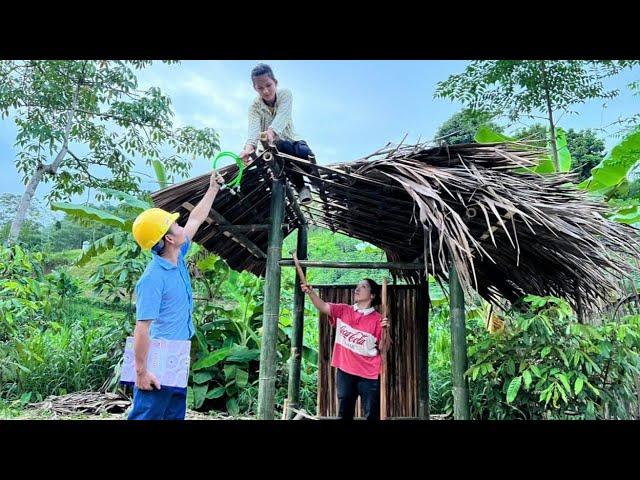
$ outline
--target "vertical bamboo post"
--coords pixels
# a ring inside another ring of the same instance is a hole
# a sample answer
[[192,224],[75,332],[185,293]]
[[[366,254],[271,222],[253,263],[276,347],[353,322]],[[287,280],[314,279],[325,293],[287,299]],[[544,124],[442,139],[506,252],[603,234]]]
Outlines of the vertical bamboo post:
[[[281,275],[281,269],[280,265],[283,236],[283,232],[281,227],[284,215],[284,188],[283,179],[275,178],[272,180],[270,218],[271,222],[269,232],[264,291],[264,307],[262,333],[260,361],[258,403],[258,418],[264,420],[270,420],[274,419],[275,394],[276,356],[279,310]],[[273,171],[279,171],[277,164]]]
[[[290,367],[288,389],[288,405],[293,408],[299,409],[300,381],[301,357],[303,348],[304,307],[305,297],[300,287],[301,280],[298,273],[296,273],[297,280],[294,287],[294,304],[293,308],[294,316],[292,330],[292,339]],[[301,224],[298,229],[297,247],[296,252],[299,259],[307,259],[307,225]],[[290,410],[286,418],[291,419],[294,417],[294,412]],[[303,271],[306,275],[306,268],[303,267]]]
[[468,384],[467,380],[464,375],[467,368],[467,348],[466,343],[465,320],[464,294],[460,283],[454,260],[451,260],[449,273],[450,295],[451,335],[452,341],[451,352],[453,396],[454,402],[454,419],[459,420],[466,420],[470,419],[470,414]]
[[[382,365],[380,379],[380,419],[384,420],[388,417],[387,392],[387,382],[388,384],[387,371],[388,367],[387,363],[388,357],[387,352],[381,352],[381,357]],[[381,313],[383,319],[388,315],[387,283],[387,279],[385,276],[383,280],[381,296]],[[388,342],[389,338],[382,339],[390,335],[389,328],[382,330],[380,345],[382,346]]]
[[[418,418],[424,420],[429,420],[429,377],[428,364],[428,324],[429,306],[428,283],[427,286],[419,286],[416,292],[416,302],[417,326],[417,340],[418,346],[417,350],[418,360]],[[427,304],[425,309],[419,308],[426,302]],[[427,315],[423,316],[417,314],[424,311]],[[421,293],[426,291],[426,296]]]

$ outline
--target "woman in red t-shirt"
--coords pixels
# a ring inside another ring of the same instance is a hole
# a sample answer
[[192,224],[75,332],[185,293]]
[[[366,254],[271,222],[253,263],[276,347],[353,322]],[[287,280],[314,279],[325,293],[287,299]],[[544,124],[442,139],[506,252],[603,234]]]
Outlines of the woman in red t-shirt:
[[339,404],[338,419],[353,420],[358,395],[361,398],[367,420],[379,420],[381,353],[379,346],[383,327],[388,328],[388,319],[382,317],[373,307],[380,304],[380,286],[372,279],[363,279],[356,287],[354,297],[355,305],[326,303],[307,284],[301,283],[302,292],[307,293],[318,310],[328,316],[330,324],[336,328],[335,342],[331,365],[337,368],[336,382]]

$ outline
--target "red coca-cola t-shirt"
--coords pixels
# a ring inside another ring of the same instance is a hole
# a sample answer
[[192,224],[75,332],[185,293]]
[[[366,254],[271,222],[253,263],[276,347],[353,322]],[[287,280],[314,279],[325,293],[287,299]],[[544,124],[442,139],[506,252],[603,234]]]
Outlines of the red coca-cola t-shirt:
[[337,304],[329,303],[331,313],[329,319],[331,325],[336,327],[336,332],[334,348],[331,365],[347,373],[369,379],[378,379],[381,368],[381,358],[378,348],[382,330],[381,323],[382,317],[374,308],[358,309],[357,305]]

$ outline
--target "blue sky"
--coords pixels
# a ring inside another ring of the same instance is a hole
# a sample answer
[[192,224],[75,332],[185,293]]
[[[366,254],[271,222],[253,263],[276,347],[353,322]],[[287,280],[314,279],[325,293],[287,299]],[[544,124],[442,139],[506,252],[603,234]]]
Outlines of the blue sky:
[[[433,98],[437,82],[465,69],[466,61],[294,61],[244,60],[240,61],[185,61],[176,65],[155,64],[139,74],[140,87],[158,86],[172,98],[176,126],[212,127],[220,133],[222,150],[240,151],[245,141],[248,106],[255,95],[249,79],[250,69],[260,61],[268,62],[273,68],[280,86],[291,89],[294,97],[294,122],[297,133],[309,142],[320,163],[327,163],[354,160],[372,152],[389,141],[398,142],[408,133],[407,141],[432,138],[440,124],[461,108],[460,104]],[[565,128],[601,128],[622,117],[640,112],[640,98],[631,95],[625,85],[640,78],[640,69],[636,68],[610,80],[606,86],[621,89],[621,95],[603,107],[603,101],[595,101],[576,107],[578,115],[564,115],[558,123]],[[0,120],[0,160],[4,173],[0,178],[0,192],[22,193],[24,187],[13,163],[16,152],[13,146],[16,132],[15,125],[8,119]],[[197,159],[193,161],[192,176],[204,173],[211,167],[204,159]],[[619,141],[610,135],[604,139],[608,148]],[[41,197],[49,190],[45,184],[38,189],[37,196]],[[137,170],[150,171],[141,165]]]

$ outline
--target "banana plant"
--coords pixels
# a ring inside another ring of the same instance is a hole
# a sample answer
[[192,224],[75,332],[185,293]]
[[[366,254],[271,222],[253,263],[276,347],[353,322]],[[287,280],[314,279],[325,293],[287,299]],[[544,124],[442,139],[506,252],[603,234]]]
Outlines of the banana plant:
[[640,159],[640,125],[612,149],[611,153],[606,157],[595,167],[591,170],[591,177],[584,181],[581,185],[590,192],[605,195],[610,193],[627,185],[629,172],[632,171]]
[[[101,188],[100,191],[108,197],[116,198],[121,201],[125,211],[125,216],[118,216],[104,210],[86,205],[63,202],[53,202],[51,206],[52,210],[62,211],[73,217],[84,220],[95,221],[118,229],[119,231],[105,235],[90,244],[89,248],[80,255],[76,261],[76,265],[82,266],[95,257],[108,250],[120,247],[132,241],[131,228],[136,216],[143,211],[153,207],[153,203],[149,197],[139,198],[127,193],[107,188]],[[152,164],[160,188],[166,188],[168,185],[166,172],[161,162],[154,160]]]
[[91,206],[61,202],[53,202],[51,206],[52,210],[62,211],[71,216],[80,219],[93,221],[119,229],[118,231],[106,235],[91,243],[88,249],[82,252],[75,262],[79,266],[83,265],[93,258],[108,250],[124,246],[132,241],[131,229],[136,216],[141,212],[153,206],[151,202],[137,198],[126,193],[110,189],[101,189],[107,195],[120,199],[125,207],[125,216],[118,216],[106,211]]
[[[484,144],[497,143],[518,143],[520,148],[535,148],[519,139],[494,131],[485,125],[483,125],[478,130],[474,138],[476,142]],[[559,172],[569,172],[571,169],[572,161],[567,142],[566,134],[562,128],[556,127],[556,141],[558,156]],[[542,174],[553,173],[556,171],[552,157],[550,153],[543,157],[537,166],[531,171]],[[551,143],[548,138],[547,145],[547,150],[551,153]],[[523,169],[523,171],[527,171],[531,169]]]

